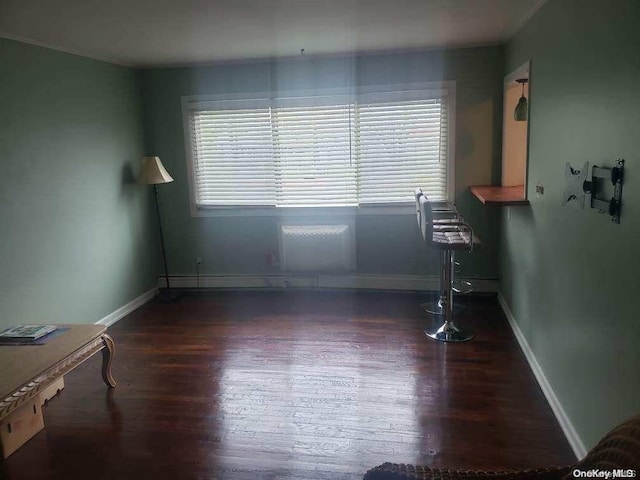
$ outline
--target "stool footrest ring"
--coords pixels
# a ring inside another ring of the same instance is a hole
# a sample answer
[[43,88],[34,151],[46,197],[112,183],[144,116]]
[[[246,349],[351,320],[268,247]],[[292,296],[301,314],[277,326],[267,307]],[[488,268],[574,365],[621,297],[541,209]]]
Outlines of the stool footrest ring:
[[[421,303],[420,307],[426,312],[433,315],[444,315],[446,312],[444,304],[445,303],[440,300],[436,301]],[[467,307],[458,303],[454,303],[453,308],[453,313],[457,314],[461,313],[465,311]]]
[[453,280],[451,286],[452,290],[456,293],[463,294],[467,294],[473,291],[473,286],[472,282],[463,280]]

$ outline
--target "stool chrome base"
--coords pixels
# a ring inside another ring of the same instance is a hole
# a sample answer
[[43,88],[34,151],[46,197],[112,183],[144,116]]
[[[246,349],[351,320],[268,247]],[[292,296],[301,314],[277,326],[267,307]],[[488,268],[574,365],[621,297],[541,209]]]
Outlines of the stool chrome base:
[[436,329],[425,330],[425,334],[432,339],[443,342],[459,343],[471,340],[474,336],[474,332],[470,330],[456,327],[453,322],[446,322]]
[[[423,303],[419,306],[426,312],[433,315],[443,315],[446,313],[444,303],[441,299],[437,301]],[[456,314],[462,313],[467,308],[463,305],[454,303],[453,308],[453,313]]]

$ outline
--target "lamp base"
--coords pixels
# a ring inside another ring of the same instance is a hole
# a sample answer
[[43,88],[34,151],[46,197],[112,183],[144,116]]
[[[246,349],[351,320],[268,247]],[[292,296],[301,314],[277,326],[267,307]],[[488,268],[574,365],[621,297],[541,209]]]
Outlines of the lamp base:
[[162,303],[172,303],[176,301],[180,298],[180,295],[173,289],[164,288],[160,288],[157,296],[155,297],[157,302]]

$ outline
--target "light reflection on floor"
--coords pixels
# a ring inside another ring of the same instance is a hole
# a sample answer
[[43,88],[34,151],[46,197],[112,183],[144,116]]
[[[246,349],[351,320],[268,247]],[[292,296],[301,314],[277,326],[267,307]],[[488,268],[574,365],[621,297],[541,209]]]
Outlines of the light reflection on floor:
[[[222,417],[221,427],[226,436],[220,456],[228,469],[246,467],[246,460],[235,462],[233,456],[238,449],[253,450],[262,455],[267,451],[279,465],[299,468],[300,461],[313,469],[335,471],[341,465],[360,465],[363,471],[392,458],[411,463],[425,457],[425,440],[418,419],[416,359],[411,347],[393,341],[393,334],[384,348],[375,350],[345,332],[344,338],[334,331],[327,331],[327,325],[306,321],[296,322],[286,341],[277,338],[267,341],[264,337],[269,335],[269,324],[268,320],[258,324],[252,321],[252,331],[238,337],[228,345],[219,386],[219,399]],[[438,450],[437,438],[430,437],[426,447],[432,451]],[[377,432],[376,438],[372,438],[371,430]]]

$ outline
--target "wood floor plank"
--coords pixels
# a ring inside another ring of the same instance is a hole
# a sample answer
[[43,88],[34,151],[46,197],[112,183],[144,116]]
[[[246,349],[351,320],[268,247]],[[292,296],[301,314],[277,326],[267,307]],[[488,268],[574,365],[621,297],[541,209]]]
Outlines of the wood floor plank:
[[92,359],[65,377],[66,389],[44,409],[46,428],[2,464],[1,472],[6,479],[170,479],[357,479],[369,468],[387,461],[456,468],[515,468],[568,463],[575,459],[495,299],[479,297],[466,298],[468,308],[458,321],[476,330],[476,337],[469,343],[457,345],[435,343],[422,332],[432,321],[418,308],[425,296],[405,293],[296,291],[275,292],[222,292],[184,295],[174,304],[149,303],[108,329],[116,343],[113,371],[119,386],[108,392],[100,377],[100,361]]

